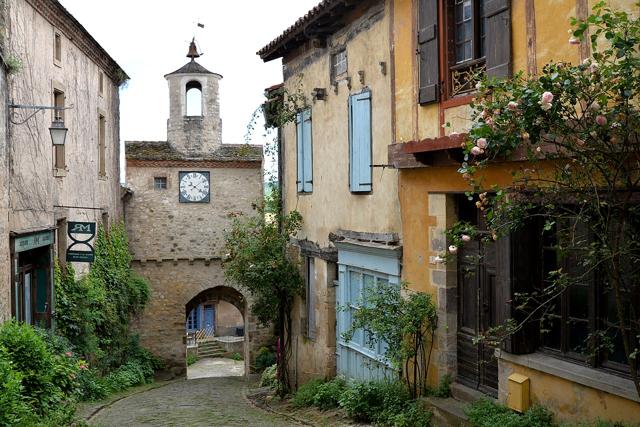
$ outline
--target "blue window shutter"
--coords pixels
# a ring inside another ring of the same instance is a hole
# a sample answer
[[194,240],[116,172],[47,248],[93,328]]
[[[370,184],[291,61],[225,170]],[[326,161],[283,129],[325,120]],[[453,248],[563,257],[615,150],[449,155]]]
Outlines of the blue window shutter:
[[303,150],[303,192],[312,192],[313,186],[313,161],[312,138],[312,129],[311,110],[307,109],[302,114],[302,118],[303,138],[302,142]]
[[372,144],[371,121],[371,93],[367,91],[362,93],[354,95],[350,97],[350,161],[350,190],[353,192],[368,192],[372,190]]
[[297,146],[296,151],[297,167],[296,184],[297,192],[303,192],[303,182],[304,178],[303,165],[304,154],[303,147],[303,126],[302,113],[298,113],[296,117],[296,122],[297,134],[296,138]]

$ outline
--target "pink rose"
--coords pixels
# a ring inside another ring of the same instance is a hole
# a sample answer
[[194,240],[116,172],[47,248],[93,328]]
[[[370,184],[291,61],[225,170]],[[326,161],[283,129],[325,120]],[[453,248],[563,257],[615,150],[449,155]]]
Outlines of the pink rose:
[[554,95],[550,92],[547,91],[543,93],[541,98],[541,102],[546,103],[550,103],[553,101],[554,97]]
[[599,103],[596,101],[595,101],[591,104],[590,109],[594,111],[598,111],[601,107]]
[[596,116],[595,120],[598,125],[603,126],[607,124],[607,120],[605,116],[601,115],[597,115],[599,116]]
[[471,175],[468,173],[464,173],[462,176],[464,180],[469,180],[471,179]]
[[569,40],[569,44],[575,45],[579,45],[581,43],[580,40],[574,37],[571,37]]
[[468,242],[471,241],[471,236],[467,235],[468,234],[464,234],[461,236],[461,240],[464,242]]
[[477,146],[475,146],[471,149],[471,153],[475,156],[481,155],[484,151],[483,149]]
[[510,101],[507,106],[508,109],[513,111],[518,109],[518,103],[513,101]]
[[81,370],[85,370],[88,369],[87,365],[83,364],[80,364],[79,367]]
[[476,142],[477,146],[482,149],[484,149],[488,146],[486,138],[479,138]]
[[454,245],[450,245],[448,249],[451,254],[456,254],[458,250],[457,246]]
[[73,355],[73,353],[71,352],[65,352],[65,355],[68,357],[72,357]]

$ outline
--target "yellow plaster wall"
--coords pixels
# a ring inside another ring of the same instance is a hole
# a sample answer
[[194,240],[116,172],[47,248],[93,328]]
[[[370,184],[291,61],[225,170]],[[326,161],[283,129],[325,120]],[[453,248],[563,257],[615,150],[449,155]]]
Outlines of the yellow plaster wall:
[[634,425],[640,425],[640,403],[634,402],[627,399],[588,387],[548,374],[519,365],[500,360],[501,371],[504,365],[505,377],[513,373],[518,373],[529,377],[530,381],[531,404],[541,404],[554,412],[558,420],[592,420],[599,419],[630,423]]
[[[390,114],[391,108],[389,30],[388,9],[385,8],[384,18],[376,22],[367,30],[361,32],[347,42],[344,34],[338,33],[329,43],[337,46],[346,42],[348,61],[348,74],[351,78],[351,90],[344,80],[339,83],[337,95],[330,83],[329,66],[330,54],[327,48],[318,60],[302,68],[284,83],[291,93],[300,89],[310,101],[310,93],[313,88],[327,88],[327,100],[310,103],[312,115],[313,172],[313,192],[309,194],[298,194],[296,190],[296,124],[287,124],[284,130],[285,207],[287,211],[298,209],[305,221],[298,238],[305,238],[327,247],[329,233],[341,229],[372,232],[400,232],[399,207],[397,196],[397,170],[379,167],[373,168],[373,191],[369,194],[352,194],[349,189],[348,96],[370,88],[372,98],[372,112],[373,164],[387,165],[387,148],[392,139]],[[303,55],[284,64],[290,69],[295,69],[306,59]],[[379,62],[387,63],[386,76],[381,71]],[[358,71],[364,71],[365,80],[363,85],[359,80]]]

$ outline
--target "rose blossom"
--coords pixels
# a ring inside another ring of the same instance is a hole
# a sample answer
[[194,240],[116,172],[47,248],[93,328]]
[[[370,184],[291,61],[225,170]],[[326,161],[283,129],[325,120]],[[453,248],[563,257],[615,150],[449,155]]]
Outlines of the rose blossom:
[[463,179],[468,180],[472,179],[471,178],[471,175],[469,173],[465,173],[462,175]]
[[477,156],[483,153],[484,152],[483,149],[477,146],[475,146],[471,149],[471,153],[475,156]]
[[457,246],[454,245],[450,245],[448,249],[451,254],[456,254],[458,250]]
[[607,124],[607,120],[605,116],[601,115],[597,115],[599,116],[596,116],[595,120],[598,125],[603,126]]
[[510,101],[507,106],[508,109],[513,111],[518,109],[518,103],[513,101]]
[[599,103],[596,101],[595,101],[590,105],[590,109],[596,111],[600,109],[601,108]]
[[72,357],[73,355],[73,353],[71,352],[65,352],[65,355],[68,357]]
[[547,111],[552,108],[552,105],[549,103],[541,103],[541,106],[542,110]]
[[467,235],[468,234],[464,234],[461,236],[461,240],[464,242],[469,242],[471,240],[471,236]]
[[479,138],[476,142],[477,146],[482,149],[484,149],[486,148],[488,144],[486,138]]
[[580,40],[574,37],[571,37],[569,40],[569,44],[576,45],[580,44],[581,43]]
[[536,149],[537,152],[540,153],[542,152],[542,149],[539,145]]
[[541,102],[546,103],[550,103],[553,101],[554,97],[554,95],[550,92],[547,91],[543,93],[541,98]]

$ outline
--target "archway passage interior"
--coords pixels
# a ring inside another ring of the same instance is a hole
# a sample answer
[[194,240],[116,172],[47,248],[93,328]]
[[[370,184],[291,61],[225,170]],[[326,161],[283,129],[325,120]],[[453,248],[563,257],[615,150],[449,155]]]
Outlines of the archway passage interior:
[[[225,286],[218,286],[204,290],[191,299],[185,306],[185,326],[187,354],[199,360],[225,357],[227,358],[241,356],[245,362],[245,372],[248,372],[250,357],[246,334],[248,327],[247,301],[239,291],[233,288]],[[216,366],[214,362],[210,366]]]

